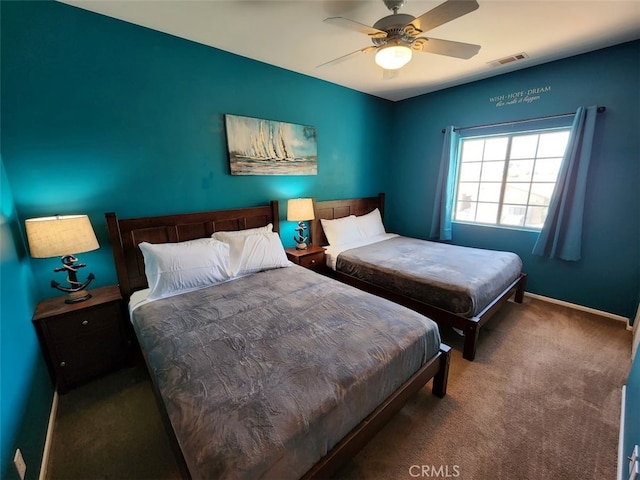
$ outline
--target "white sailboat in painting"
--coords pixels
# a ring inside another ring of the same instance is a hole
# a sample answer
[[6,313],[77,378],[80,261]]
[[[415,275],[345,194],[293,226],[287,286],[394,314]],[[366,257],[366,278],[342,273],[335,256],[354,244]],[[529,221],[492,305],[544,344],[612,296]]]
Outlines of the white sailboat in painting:
[[317,157],[315,128],[306,126],[231,115],[225,115],[227,131],[227,138],[232,174],[274,174],[313,175],[317,174]]
[[282,131],[282,126],[280,123],[278,130],[278,140],[276,144],[276,151],[278,158],[285,160],[292,161],[296,159],[288,152]]
[[[260,121],[258,135],[250,134],[249,151],[236,152],[236,156],[257,160],[293,161],[297,159],[290,154],[287,148],[281,125],[279,124],[277,134],[274,130],[273,125],[265,126],[265,121]],[[268,128],[268,138],[265,132]]]

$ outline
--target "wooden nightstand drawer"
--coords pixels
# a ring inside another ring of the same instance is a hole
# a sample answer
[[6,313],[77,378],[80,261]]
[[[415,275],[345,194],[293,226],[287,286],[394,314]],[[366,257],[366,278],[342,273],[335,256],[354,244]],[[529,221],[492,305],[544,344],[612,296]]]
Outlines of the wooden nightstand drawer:
[[287,248],[285,251],[289,260],[303,267],[316,271],[320,273],[324,272],[326,266],[325,263],[325,248],[310,245],[306,250],[299,250],[295,248]]
[[53,382],[57,385],[59,393],[64,393],[72,386],[125,365],[129,351],[129,344],[124,323],[123,305],[118,288],[114,286],[99,288],[91,291],[93,298],[76,304],[64,304],[64,298],[46,300],[39,303],[33,320]]
[[317,270],[318,268],[323,269],[324,267],[325,255],[323,250],[322,252],[318,252],[310,254],[305,256],[300,259],[300,265],[306,268]]
[[46,327],[54,344],[61,347],[68,346],[72,346],[79,341],[85,341],[100,337],[103,332],[111,330],[118,330],[120,325],[120,307],[118,303],[106,304],[100,308],[94,308],[71,313],[70,314],[53,317],[48,321]]

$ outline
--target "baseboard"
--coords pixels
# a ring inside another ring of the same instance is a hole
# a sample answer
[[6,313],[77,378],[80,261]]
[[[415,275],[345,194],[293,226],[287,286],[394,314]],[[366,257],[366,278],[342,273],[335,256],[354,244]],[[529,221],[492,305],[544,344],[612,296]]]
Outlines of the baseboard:
[[48,462],[50,450],[52,442],[53,433],[54,429],[58,403],[58,393],[55,389],[54,393],[51,410],[49,418],[42,459],[40,470],[39,480],[45,480],[47,473]]
[[568,302],[532,293],[525,292],[525,296],[547,302],[556,304],[567,307],[608,318],[618,321],[625,322],[626,325],[629,326],[629,318],[625,317],[615,314],[599,310]]
[[623,385],[622,388],[621,405],[620,424],[618,446],[618,452],[617,471],[616,480],[624,480],[624,467],[627,463],[625,458],[624,451],[624,435],[626,408],[626,385]]

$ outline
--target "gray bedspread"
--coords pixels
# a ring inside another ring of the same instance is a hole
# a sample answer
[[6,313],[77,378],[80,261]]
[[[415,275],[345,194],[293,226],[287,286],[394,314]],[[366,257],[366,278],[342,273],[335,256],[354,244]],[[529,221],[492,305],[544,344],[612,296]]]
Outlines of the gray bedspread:
[[376,407],[439,350],[440,338],[437,327],[431,320],[410,310],[297,266],[254,274],[215,286],[142,305],[133,311],[132,322],[152,375],[159,390],[191,475],[196,479],[278,479],[299,478]]
[[521,259],[514,253],[465,247],[400,236],[365,246],[344,251],[337,258],[336,271],[343,273],[459,315],[470,318],[477,315],[515,280],[519,277],[522,267]]

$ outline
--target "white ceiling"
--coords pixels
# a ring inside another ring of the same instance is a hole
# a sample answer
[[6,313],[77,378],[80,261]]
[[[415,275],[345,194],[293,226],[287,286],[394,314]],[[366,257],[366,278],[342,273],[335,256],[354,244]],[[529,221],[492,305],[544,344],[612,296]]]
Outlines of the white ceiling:
[[[481,45],[480,52],[468,61],[424,52],[415,53],[411,62],[400,70],[399,75],[391,79],[383,79],[383,70],[375,64],[373,54],[361,54],[338,64],[317,68],[321,64],[372,44],[367,35],[322,22],[327,17],[340,16],[371,26],[379,19],[391,13],[380,0],[349,1],[345,0],[199,0],[62,0],[68,4],[207,45],[236,54],[394,101],[613,45],[640,38],[640,0],[575,1],[565,0],[478,0],[480,7],[475,11],[429,31],[426,36]],[[418,17],[445,1],[408,0],[399,12]],[[492,67],[489,62],[525,51],[529,58],[507,65]]]

